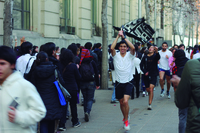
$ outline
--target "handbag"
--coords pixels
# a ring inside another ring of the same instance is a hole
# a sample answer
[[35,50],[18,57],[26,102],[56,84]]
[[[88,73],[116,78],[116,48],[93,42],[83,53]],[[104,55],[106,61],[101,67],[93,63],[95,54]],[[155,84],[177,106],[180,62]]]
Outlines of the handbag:
[[30,60],[34,57],[31,57],[27,63],[24,75],[24,78],[29,81],[30,81],[30,77],[31,75],[29,73],[30,71],[26,73],[26,72],[28,68],[28,67]]
[[69,101],[71,99],[71,95],[70,94],[66,89],[67,88],[64,88],[60,82],[58,76],[58,72],[56,68],[55,70],[55,77],[59,87],[62,92],[63,95],[65,99],[65,101]]
[[59,86],[58,81],[54,81],[53,83],[54,83],[57,89],[58,93],[59,99],[61,106],[65,106],[66,104],[65,98]]

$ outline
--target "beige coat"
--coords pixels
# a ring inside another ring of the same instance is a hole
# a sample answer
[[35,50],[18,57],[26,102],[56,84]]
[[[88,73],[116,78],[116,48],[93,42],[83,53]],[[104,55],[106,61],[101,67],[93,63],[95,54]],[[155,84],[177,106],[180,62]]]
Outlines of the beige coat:
[[[21,72],[15,72],[9,76],[0,87],[0,133],[33,133],[34,131],[31,127],[45,117],[46,113],[46,109],[43,103],[41,98],[36,89],[32,84],[24,79],[20,73]],[[8,117],[9,106],[13,100],[16,100],[19,104],[16,110],[16,117],[14,123],[9,122]]]

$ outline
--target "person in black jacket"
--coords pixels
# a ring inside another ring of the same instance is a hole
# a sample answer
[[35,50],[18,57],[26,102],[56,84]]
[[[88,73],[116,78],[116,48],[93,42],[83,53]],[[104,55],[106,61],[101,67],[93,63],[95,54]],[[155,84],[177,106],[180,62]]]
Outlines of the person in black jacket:
[[157,65],[158,61],[160,58],[160,54],[158,52],[158,48],[153,46],[154,45],[149,45],[148,47],[149,53],[143,57],[141,63],[140,62],[140,67],[144,74],[144,81],[146,89],[149,94],[149,104],[147,109],[150,110],[152,109],[151,106],[153,98],[153,91],[154,87],[156,84],[158,72],[158,68]]
[[[61,107],[58,95],[57,89],[53,82],[55,81],[55,69],[57,68],[56,66],[51,63],[53,62],[48,61],[48,57],[46,53],[45,52],[41,52],[37,54],[36,65],[36,66],[33,72],[31,80],[33,84],[34,84],[42,99],[47,110],[47,113],[45,117],[40,123],[40,133],[54,133],[55,129],[55,120],[57,120],[61,118],[62,116],[62,107]],[[60,73],[58,73],[61,84],[64,85],[64,81],[63,81],[61,76]]]
[[[78,119],[77,108],[77,102],[78,96],[77,98],[78,91],[78,87],[77,83],[81,78],[81,76],[79,72],[76,64],[74,63],[73,62],[73,58],[74,56],[71,50],[67,49],[64,49],[66,50],[63,50],[60,56],[60,59],[62,67],[62,75],[65,82],[64,88],[65,87],[67,89],[71,96],[71,98],[69,102],[70,107],[71,111],[72,119],[71,119],[73,128],[74,127],[79,127],[81,124]],[[63,129],[63,126],[65,129],[66,117],[66,109],[63,114],[63,118],[60,121],[59,125],[59,129]]]

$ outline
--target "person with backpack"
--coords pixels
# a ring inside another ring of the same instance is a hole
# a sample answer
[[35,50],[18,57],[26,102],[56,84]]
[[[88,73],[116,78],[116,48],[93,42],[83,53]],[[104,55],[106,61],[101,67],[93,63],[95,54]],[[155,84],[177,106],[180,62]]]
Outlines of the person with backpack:
[[35,59],[35,56],[31,56],[32,52],[32,47],[33,47],[32,43],[31,43],[27,41],[25,42],[23,42],[20,47],[21,47],[21,50],[22,56],[19,57],[16,62],[16,70],[21,72],[21,73],[24,77],[24,74],[28,74]]
[[90,57],[90,53],[89,50],[85,49],[82,49],[81,55],[80,66],[79,70],[81,75],[80,88],[81,91],[83,95],[84,101],[84,110],[85,118],[84,118],[87,123],[89,121],[89,117],[92,107],[94,96],[95,89],[95,85],[96,85],[96,89],[99,89],[99,81],[98,70],[95,62],[93,60],[91,55]]
[[[55,81],[55,70],[57,70],[57,68],[53,63],[48,60],[48,55],[44,52],[42,51],[37,54],[36,65],[35,69],[33,71],[31,80],[32,82],[35,86],[42,99],[47,110],[46,116],[45,117],[40,123],[40,133],[54,133],[55,129],[55,121],[61,119],[62,115],[62,107],[60,104],[58,93],[57,89],[53,82]],[[60,73],[58,71],[58,75],[60,83],[63,85],[65,84],[62,78]]]
[[98,61],[97,66],[99,73],[101,76],[102,62],[102,52],[101,48],[102,50],[101,43],[96,43],[98,44],[95,44],[94,54],[95,52],[98,58]]

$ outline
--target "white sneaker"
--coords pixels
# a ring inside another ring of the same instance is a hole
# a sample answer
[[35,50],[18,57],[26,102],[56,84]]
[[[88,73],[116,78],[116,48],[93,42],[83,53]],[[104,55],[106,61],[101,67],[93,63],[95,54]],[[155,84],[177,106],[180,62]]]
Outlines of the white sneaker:
[[167,98],[170,99],[171,99],[171,98],[170,94],[167,94]]
[[161,90],[161,92],[160,97],[164,97],[164,92],[165,94],[164,90]]
[[149,104],[147,110],[152,110],[151,104],[150,106]]
[[146,96],[145,91],[143,91],[143,95],[141,96],[145,97]]
[[125,122],[124,123],[124,129],[126,130],[130,130],[130,126],[128,120]]

